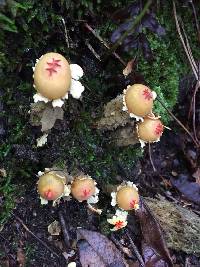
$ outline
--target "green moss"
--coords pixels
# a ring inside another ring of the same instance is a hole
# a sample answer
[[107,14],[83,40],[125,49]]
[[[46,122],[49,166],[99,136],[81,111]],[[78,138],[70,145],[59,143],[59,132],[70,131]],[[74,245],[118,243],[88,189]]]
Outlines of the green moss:
[[[150,43],[152,51],[155,57],[152,63],[147,62],[142,56],[139,61],[138,68],[139,72],[141,72],[151,89],[155,91],[162,100],[166,107],[172,109],[176,103],[177,99],[178,92],[179,80],[181,76],[187,68],[180,61],[179,57],[174,49],[173,45],[170,44],[170,40],[168,36],[162,39],[155,35],[149,33],[148,36]],[[163,121],[167,124],[170,119],[164,108],[160,104],[157,100],[154,107],[154,112],[162,117]]]

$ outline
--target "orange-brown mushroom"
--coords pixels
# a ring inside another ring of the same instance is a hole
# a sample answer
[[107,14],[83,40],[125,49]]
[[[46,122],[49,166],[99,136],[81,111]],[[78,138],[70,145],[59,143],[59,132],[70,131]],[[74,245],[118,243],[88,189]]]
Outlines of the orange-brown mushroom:
[[128,210],[136,209],[138,208],[139,200],[139,196],[138,192],[135,187],[129,186],[123,186],[117,191],[116,196],[116,201],[118,205],[121,209]]
[[148,117],[144,118],[144,121],[138,124],[138,135],[139,139],[140,139],[145,142],[153,142],[158,141],[162,134],[164,129],[164,127],[162,123],[159,118],[153,118]]
[[75,179],[72,183],[71,188],[71,193],[75,199],[76,199],[81,202],[81,201],[88,200],[91,196],[95,194],[95,181],[87,176],[80,176],[76,178]]
[[38,192],[43,199],[50,200],[54,200],[58,199],[63,193],[64,191],[64,183],[63,179],[57,176],[56,174],[52,173],[47,173],[41,176],[40,177],[38,183]]
[[68,91],[70,87],[71,81],[71,73],[69,64],[67,60],[60,54],[51,52],[46,54],[42,56],[36,64],[35,66],[34,75],[34,84],[37,91],[43,96],[51,100],[58,99],[65,96]]
[[153,94],[151,90],[146,86],[141,84],[135,84],[129,87],[128,87],[125,93],[125,102],[128,112],[140,117],[143,117],[151,113],[153,105]]

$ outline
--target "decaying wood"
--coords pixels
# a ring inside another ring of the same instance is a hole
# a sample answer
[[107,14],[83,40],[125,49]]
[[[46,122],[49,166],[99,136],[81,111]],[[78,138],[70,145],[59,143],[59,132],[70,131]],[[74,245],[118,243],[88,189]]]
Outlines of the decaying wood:
[[194,254],[200,257],[200,217],[192,211],[179,205],[175,204],[164,199],[159,200],[157,199],[145,198],[146,202],[154,215],[158,220],[163,230],[165,239],[168,247],[178,251],[182,251],[188,254]]

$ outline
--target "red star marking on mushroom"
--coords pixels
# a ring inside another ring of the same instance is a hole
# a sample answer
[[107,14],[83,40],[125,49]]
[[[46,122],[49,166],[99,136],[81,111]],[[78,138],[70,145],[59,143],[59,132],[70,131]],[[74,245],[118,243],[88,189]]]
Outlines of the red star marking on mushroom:
[[83,192],[83,198],[87,198],[89,195],[91,190],[90,189],[86,190],[88,189],[85,189],[81,192]]
[[48,71],[49,71],[49,76],[52,76],[53,73],[57,73],[57,68],[62,66],[58,63],[62,60],[57,60],[53,58],[52,57],[52,62],[47,62],[48,68],[45,69]]
[[155,134],[159,136],[162,134],[163,130],[163,125],[160,123],[158,123],[155,129]]
[[152,92],[150,90],[146,89],[143,90],[143,95],[145,99],[150,100],[153,98]]
[[119,220],[119,222],[118,220],[115,224],[115,226],[117,229],[121,229],[124,225],[124,222]]
[[44,194],[46,198],[47,199],[51,199],[53,197],[53,193],[50,189],[48,190],[44,193]]
[[130,203],[130,208],[134,209],[136,204],[137,204],[136,200],[133,199]]

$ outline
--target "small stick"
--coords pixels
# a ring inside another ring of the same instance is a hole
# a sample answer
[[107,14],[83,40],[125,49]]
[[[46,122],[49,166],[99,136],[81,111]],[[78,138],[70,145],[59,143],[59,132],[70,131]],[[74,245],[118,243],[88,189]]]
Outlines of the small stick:
[[69,234],[67,229],[66,224],[62,211],[59,211],[59,218],[60,222],[63,235],[65,243],[68,249],[69,247],[70,249],[70,244],[69,240],[70,240]]
[[68,34],[66,27],[66,24],[64,18],[61,19],[64,29],[65,33],[65,39],[67,44],[68,50],[70,47],[69,41]]
[[162,103],[161,99],[157,96],[157,98],[156,98],[163,107],[169,114],[187,133],[191,138],[197,147],[199,147],[199,143],[197,143],[193,136],[189,131],[181,122],[166,106]]
[[177,16],[176,10],[176,6],[174,0],[173,2],[173,9],[175,20],[177,30],[181,41],[183,46],[188,59],[190,63],[192,69],[195,76],[196,80],[198,80],[198,76],[196,71],[195,66],[194,66],[189,53],[183,37],[181,33],[180,27]]
[[[106,48],[110,50],[110,46],[109,45],[106,41],[102,39],[100,35],[89,25],[86,23],[83,25],[98,39]],[[119,60],[122,65],[126,66],[126,62],[123,60],[121,58],[116,52],[112,52],[112,53],[115,57],[116,58]]]
[[143,259],[134,243],[128,232],[126,230],[126,234],[129,240],[135,254],[141,266],[141,267],[145,267],[145,264]]
[[110,237],[110,238],[120,250],[122,253],[126,254],[129,258],[133,259],[133,255],[131,251],[129,251],[131,250],[127,251],[127,248],[124,247],[120,242],[121,241],[118,241],[115,237],[113,232]]
[[198,138],[196,132],[196,113],[195,115],[196,111],[196,96],[197,92],[200,87],[200,81],[197,81],[194,92],[192,100],[193,106],[193,126],[194,136],[198,143]]
[[200,41],[200,31],[199,22],[198,22],[196,10],[194,5],[193,0],[188,1],[191,3],[194,15],[195,19],[196,29],[197,27],[197,33],[199,41]]
[[151,149],[151,145],[149,141],[148,145],[149,149],[149,158],[154,172],[156,172],[156,170],[152,157]]
[[24,223],[18,216],[13,213],[12,214],[15,218],[16,220],[20,222],[23,228],[29,233],[39,242],[45,247],[54,255],[59,258],[60,256],[55,252],[42,240],[33,233]]
[[88,48],[99,61],[101,61],[101,58],[100,57],[91,45],[87,42],[86,41],[86,45]]

